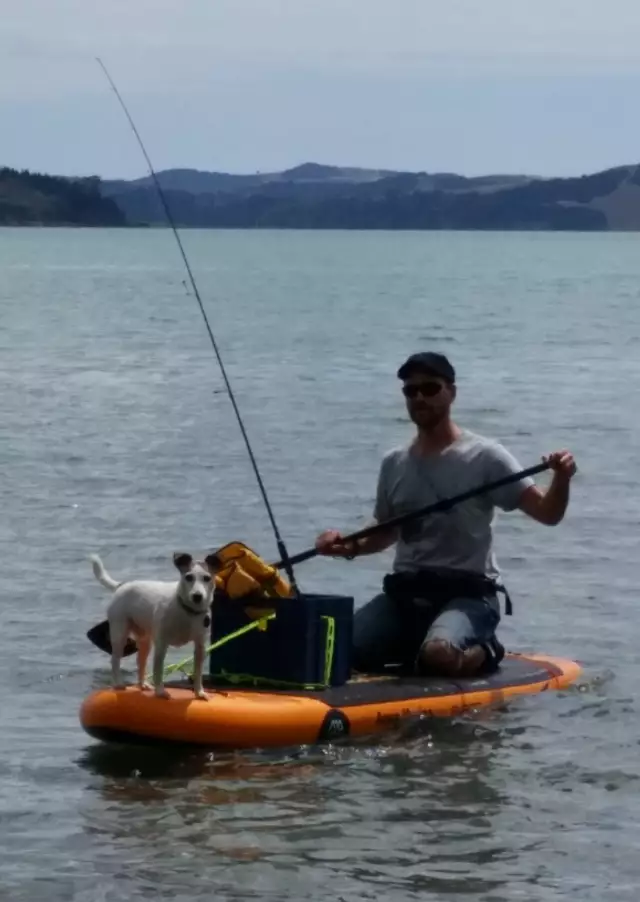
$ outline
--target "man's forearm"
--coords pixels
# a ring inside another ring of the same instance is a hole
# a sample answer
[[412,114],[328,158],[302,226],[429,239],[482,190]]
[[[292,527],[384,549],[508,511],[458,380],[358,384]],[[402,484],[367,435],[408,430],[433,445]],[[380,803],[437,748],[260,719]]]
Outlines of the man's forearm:
[[534,509],[530,513],[541,522],[547,525],[554,526],[560,523],[564,517],[569,503],[570,489],[569,481],[555,473],[553,478],[546,491],[541,492]]
[[385,550],[395,543],[397,539],[397,534],[395,529],[389,528],[357,540],[353,543],[355,556],[362,556],[381,552]]
[[551,524],[558,524],[564,517],[568,506],[570,494],[570,485],[568,481],[556,474],[543,498],[543,506]]

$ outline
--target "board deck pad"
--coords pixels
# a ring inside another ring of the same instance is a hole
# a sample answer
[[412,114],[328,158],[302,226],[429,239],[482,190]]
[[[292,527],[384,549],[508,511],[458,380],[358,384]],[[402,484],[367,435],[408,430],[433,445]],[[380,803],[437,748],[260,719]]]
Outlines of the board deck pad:
[[[561,676],[562,670],[550,662],[540,663],[526,657],[510,656],[504,659],[498,671],[488,676],[463,678],[455,680],[439,677],[386,674],[358,674],[344,685],[339,687],[331,687],[323,690],[279,689],[238,685],[233,689],[280,695],[315,698],[332,707],[347,708],[347,707],[441,696],[454,696],[475,691],[494,691],[513,686],[523,686]],[[230,690],[229,684],[220,684],[205,678],[204,683],[206,689]],[[166,685],[185,686],[184,681]]]

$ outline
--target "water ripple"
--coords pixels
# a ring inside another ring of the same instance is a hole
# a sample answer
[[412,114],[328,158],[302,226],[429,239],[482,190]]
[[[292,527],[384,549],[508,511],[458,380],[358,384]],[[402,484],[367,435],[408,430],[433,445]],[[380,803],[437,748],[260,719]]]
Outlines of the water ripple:
[[[325,900],[528,900],[635,901],[640,872],[634,841],[640,811],[636,685],[640,677],[636,562],[640,426],[632,412],[640,383],[638,363],[640,258],[629,236],[421,234],[188,233],[184,238],[287,543],[302,551],[326,525],[356,527],[370,516],[381,453],[410,436],[394,371],[409,350],[441,346],[452,354],[459,374],[458,415],[469,427],[497,436],[528,466],[557,446],[570,445],[580,465],[567,521],[552,531],[507,514],[496,521],[499,551],[516,612],[501,625],[507,645],[580,659],[586,671],[578,686],[448,720],[416,718],[377,741],[237,754],[189,754],[100,746],[81,733],[76,712],[86,692],[109,683],[108,662],[85,641],[85,630],[103,617],[106,594],[95,584],[86,556],[100,550],[115,574],[172,574],[170,555],[175,547],[207,548],[239,537],[270,558],[277,553],[230,406],[196,310],[184,299],[183,274],[169,234],[155,231],[3,230],[0,245],[0,460],[2,467],[0,670],[6,688],[0,766],[0,886],[11,902],[222,899]],[[390,560],[385,555],[348,566],[317,560],[299,569],[304,588],[352,592],[359,604],[376,590]]]

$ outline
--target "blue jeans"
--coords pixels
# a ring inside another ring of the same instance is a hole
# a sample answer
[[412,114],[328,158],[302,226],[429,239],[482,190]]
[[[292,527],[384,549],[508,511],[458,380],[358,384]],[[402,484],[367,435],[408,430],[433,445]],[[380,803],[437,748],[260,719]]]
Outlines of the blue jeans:
[[485,645],[493,640],[500,618],[499,600],[493,596],[478,598],[455,598],[436,609],[427,602],[416,601],[410,608],[399,604],[382,592],[357,611],[354,618],[353,654],[353,667],[361,672],[376,672],[391,664],[399,664],[412,667],[424,642],[435,640],[443,640],[463,651],[477,644]]

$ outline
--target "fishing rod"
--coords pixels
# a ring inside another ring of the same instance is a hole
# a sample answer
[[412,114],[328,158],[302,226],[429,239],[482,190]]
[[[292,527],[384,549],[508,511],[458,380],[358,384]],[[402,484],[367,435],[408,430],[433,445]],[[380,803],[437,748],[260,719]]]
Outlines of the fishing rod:
[[275,537],[282,564],[296,594],[298,590],[291,561],[277,524],[245,427],[212,330],[207,316],[185,251],[165,196],[154,168],[141,137],[125,103],[101,58],[96,58],[116,97],[125,114],[146,161],[166,216],[174,235],[188,275],[194,295],[198,304],[226,386],[247,450],[251,463]]

